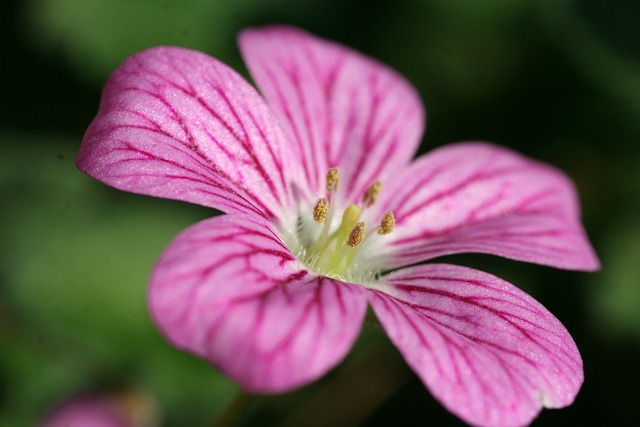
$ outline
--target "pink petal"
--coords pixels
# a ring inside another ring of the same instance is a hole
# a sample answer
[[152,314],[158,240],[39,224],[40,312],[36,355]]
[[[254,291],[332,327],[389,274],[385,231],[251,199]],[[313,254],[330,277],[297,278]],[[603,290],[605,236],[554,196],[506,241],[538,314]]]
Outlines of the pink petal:
[[211,362],[246,389],[255,392],[278,392],[288,390],[317,379],[342,360],[356,338],[364,318],[367,303],[364,289],[356,285],[349,285],[307,272],[279,239],[271,226],[254,216],[226,215],[198,223],[179,235],[161,257],[152,275],[150,293],[151,310],[156,323],[174,345],[195,353]]
[[287,186],[291,178],[293,158],[271,113],[255,90],[238,74],[220,62],[204,54],[180,48],[160,47],[141,52],[126,60],[112,75],[105,86],[99,112],[87,131],[83,141],[77,162],[79,168],[96,179],[123,190],[160,197],[183,200],[228,211],[255,211],[268,216],[278,215],[281,207],[289,205]]
[[287,134],[303,163],[306,180],[314,197],[323,191],[325,175],[329,167],[339,166],[341,170],[343,195],[350,202],[360,198],[364,190],[375,179],[383,180],[399,168],[404,167],[414,154],[424,127],[424,114],[419,95],[405,79],[389,68],[346,47],[316,37],[298,29],[278,26],[244,31],[239,39],[242,54],[254,78],[267,99],[279,114]]
[[420,158],[407,170],[390,183],[390,191],[383,195],[379,210],[392,210],[396,216],[397,228],[388,238],[386,252],[389,257],[388,268],[416,263],[442,255],[466,252],[480,252],[567,269],[594,270],[599,267],[599,263],[581,225],[576,191],[568,178],[556,169],[529,159],[507,149],[484,143],[463,143],[446,146]]
[[433,394],[444,406],[470,424],[497,426],[521,425],[530,422],[543,407],[556,408],[566,406],[572,403],[583,381],[582,361],[574,342],[564,326],[548,311],[531,297],[505,281],[480,271],[451,265],[439,264],[404,269],[392,274],[371,294],[370,301],[382,325],[407,361]]

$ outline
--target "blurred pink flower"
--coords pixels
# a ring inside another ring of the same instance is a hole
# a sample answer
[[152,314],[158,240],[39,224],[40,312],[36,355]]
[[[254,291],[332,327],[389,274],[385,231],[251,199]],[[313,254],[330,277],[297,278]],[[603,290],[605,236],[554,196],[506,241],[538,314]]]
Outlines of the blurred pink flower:
[[59,405],[50,412],[45,418],[40,425],[40,427],[131,427],[131,425],[126,419],[123,412],[110,400],[104,397],[89,395],[82,395],[64,402]]
[[596,270],[599,264],[580,224],[577,194],[568,178],[555,169],[489,143],[467,142],[443,147],[412,161],[424,128],[424,112],[418,94],[401,76],[383,65],[352,50],[289,27],[248,29],[240,35],[240,49],[263,96],[235,72],[210,56],[183,48],[159,47],[136,54],[119,67],[106,83],[99,111],[84,137],[77,163],[79,168],[98,180],[122,190],[197,203],[228,213],[196,224],[179,235],[160,258],[152,274],[149,300],[154,321],[173,344],[201,356],[251,392],[284,392],[319,378],[343,359],[357,337],[369,303],[387,334],[426,386],[445,407],[469,423],[481,425],[518,425],[532,421],[542,408],[571,405],[583,381],[582,360],[574,342],[562,324],[533,298],[501,279],[473,269],[445,264],[416,264],[445,254],[480,252],[567,269]]

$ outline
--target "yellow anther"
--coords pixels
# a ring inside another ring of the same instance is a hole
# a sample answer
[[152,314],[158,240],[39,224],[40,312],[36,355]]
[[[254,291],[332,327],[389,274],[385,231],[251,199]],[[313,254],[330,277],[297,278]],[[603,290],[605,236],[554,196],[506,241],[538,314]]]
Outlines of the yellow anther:
[[381,235],[387,234],[392,232],[395,226],[395,217],[393,212],[389,211],[384,214],[377,232]]
[[332,168],[327,172],[326,179],[326,191],[329,193],[335,192],[337,189],[340,176],[338,168]]
[[365,237],[366,225],[364,222],[358,222],[350,233],[348,238],[346,244],[351,247],[357,247],[361,244]]
[[380,181],[373,181],[371,185],[365,191],[363,197],[363,205],[366,207],[370,207],[375,203],[378,196],[380,192],[382,187]]
[[314,208],[313,213],[313,217],[316,222],[320,223],[324,222],[327,215],[329,204],[328,200],[325,198],[320,198],[317,202]]

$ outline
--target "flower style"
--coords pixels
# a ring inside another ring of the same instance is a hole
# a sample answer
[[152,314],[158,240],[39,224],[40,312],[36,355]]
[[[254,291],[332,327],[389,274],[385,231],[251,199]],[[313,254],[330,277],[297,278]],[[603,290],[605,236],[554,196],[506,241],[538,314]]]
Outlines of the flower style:
[[98,113],[84,137],[77,163],[80,169],[100,181],[123,190],[201,204],[227,213],[198,223],[177,236],[160,258],[151,276],[149,300],[153,319],[171,343],[205,358],[250,392],[283,392],[315,380],[342,360],[358,335],[369,303],[391,340],[433,395],[449,410],[469,423],[479,425],[520,425],[530,422],[543,407],[558,408],[572,403],[583,381],[582,360],[566,328],[538,302],[511,284],[481,271],[447,264],[417,264],[442,255],[466,252],[480,252],[567,269],[596,270],[599,264],[580,224],[578,203],[573,185],[561,172],[501,147],[481,142],[457,143],[412,160],[424,128],[424,111],[417,92],[398,74],[377,62],[347,48],[293,28],[277,27],[245,30],[239,37],[240,50],[264,98],[236,72],[209,56],[183,48],[161,47],[143,51],[126,60],[107,81]]

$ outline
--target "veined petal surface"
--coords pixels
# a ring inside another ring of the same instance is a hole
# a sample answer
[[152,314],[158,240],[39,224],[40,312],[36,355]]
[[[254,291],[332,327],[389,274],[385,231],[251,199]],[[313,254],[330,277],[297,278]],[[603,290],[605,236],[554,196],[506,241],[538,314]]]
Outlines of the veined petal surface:
[[486,143],[459,143],[440,148],[416,160],[408,169],[392,179],[389,185],[390,191],[380,196],[379,211],[392,210],[396,217],[396,229],[389,237],[384,251],[388,268],[412,264],[443,255],[467,252],[480,252],[567,269],[596,270],[600,265],[581,225],[576,191],[567,177],[552,167],[536,162],[507,149]]
[[467,268],[442,264],[433,264],[404,269],[392,274],[371,293],[370,302],[382,325],[408,363],[438,400],[451,411],[472,425],[493,426],[517,426],[529,423],[543,407],[555,408],[566,406],[572,403],[583,381],[582,361],[574,342],[564,326],[547,310],[531,297],[512,285],[491,275]]
[[182,200],[216,208],[226,212],[253,211],[268,217],[279,216],[289,205],[288,185],[296,164],[269,109],[254,88],[229,67],[202,53],[181,48],[160,47],[147,50],[130,57],[112,74],[104,88],[100,108],[84,137],[77,162],[78,168],[97,179],[122,190],[160,197]]
[[302,161],[305,179],[309,184],[310,196],[315,197],[324,190],[326,172],[331,167],[339,167],[342,175],[340,193],[347,203],[358,202],[364,190],[376,179],[382,180],[406,165],[416,151],[424,126],[424,111],[418,94],[405,79],[389,68],[344,46],[321,39],[297,29],[279,26],[245,31],[240,35],[239,42],[243,56],[253,77],[268,101],[279,114],[288,137]]
[[270,225],[259,217],[235,214],[216,217],[199,223],[179,235],[163,254],[153,272],[150,288],[150,306],[155,322],[173,344],[196,354],[211,362],[245,389],[254,392],[276,392],[285,391],[317,379],[342,360],[355,340],[363,322],[367,303],[366,291],[358,285],[349,285],[307,272],[279,239]]

